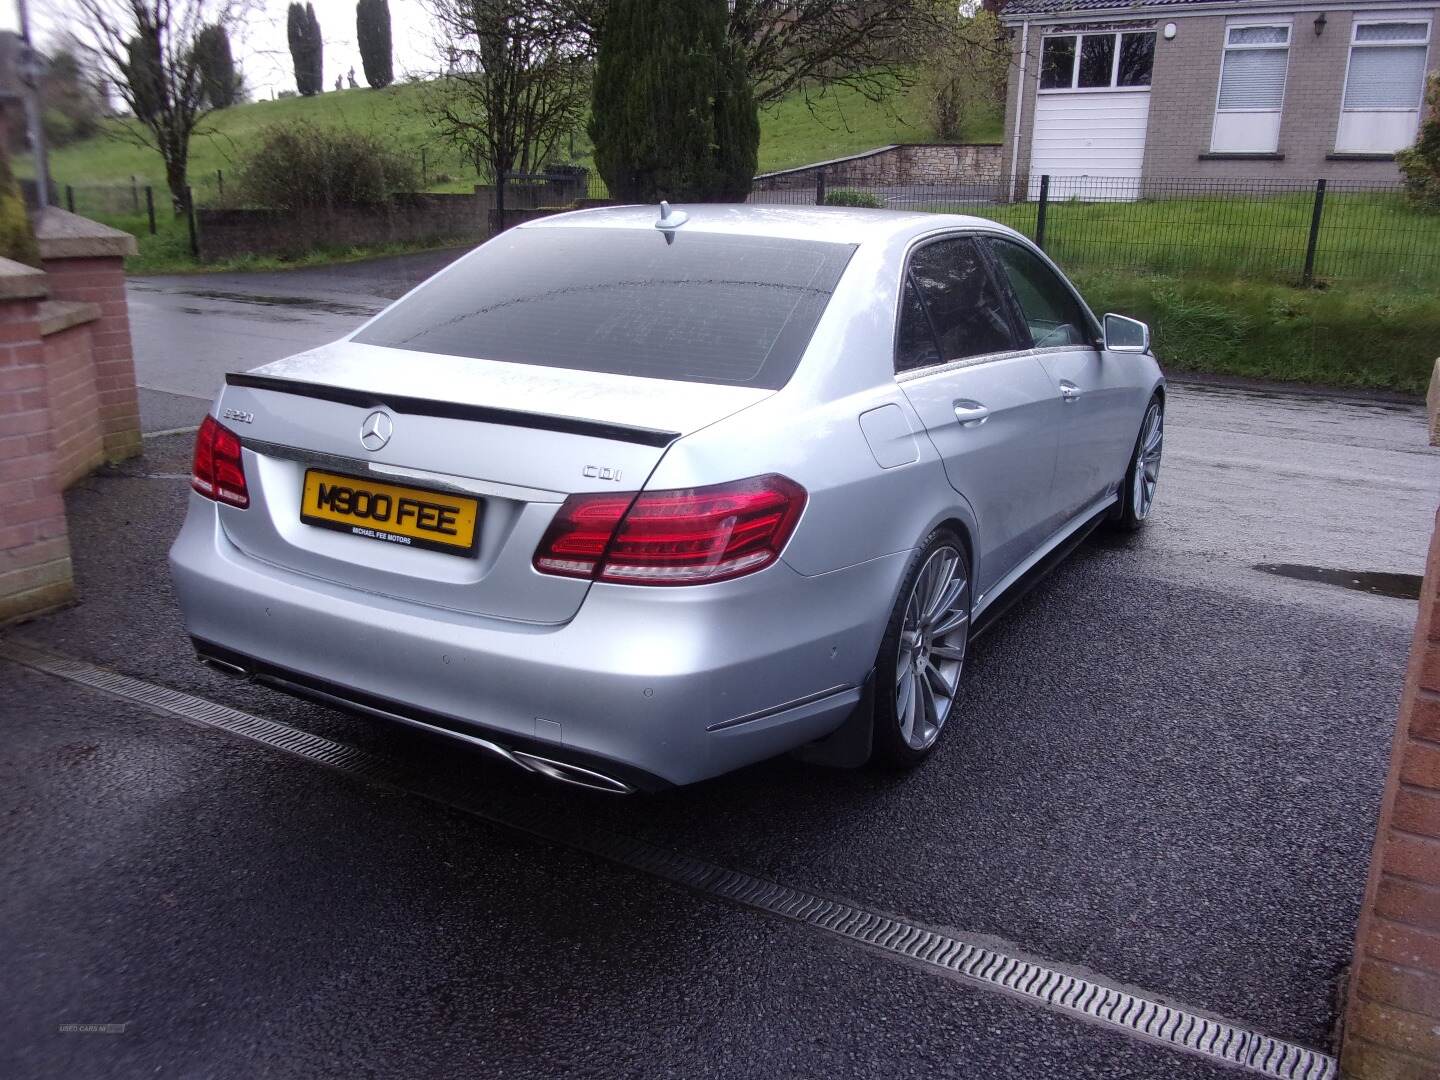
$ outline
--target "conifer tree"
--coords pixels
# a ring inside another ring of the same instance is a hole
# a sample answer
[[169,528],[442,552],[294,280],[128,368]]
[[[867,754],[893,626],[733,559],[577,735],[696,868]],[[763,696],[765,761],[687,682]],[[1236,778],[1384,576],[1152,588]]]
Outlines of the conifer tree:
[[320,93],[323,87],[323,45],[319,23],[312,4],[307,3],[303,8],[298,2],[291,2],[287,12],[287,36],[293,63],[297,91],[303,96],[311,96]]
[[205,27],[196,35],[195,44],[196,62],[202,85],[202,94],[206,104],[215,109],[226,108],[241,102],[243,94],[243,82],[235,67],[227,29],[223,25],[213,24]]
[[379,89],[389,85],[393,80],[393,68],[391,23],[387,0],[358,0],[356,9],[357,17],[357,40],[366,82],[373,88]]
[[742,60],[727,37],[727,9],[723,0],[669,0],[658,13],[653,0],[613,0],[608,9],[597,55],[590,127],[596,163],[613,197],[625,202],[684,201],[742,201],[749,192],[758,156],[759,129],[757,109]]

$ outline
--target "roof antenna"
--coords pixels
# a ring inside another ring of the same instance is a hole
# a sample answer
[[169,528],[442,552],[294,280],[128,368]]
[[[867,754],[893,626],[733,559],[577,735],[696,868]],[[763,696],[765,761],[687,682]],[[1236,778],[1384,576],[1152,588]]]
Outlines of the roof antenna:
[[688,214],[682,210],[672,209],[668,201],[661,200],[660,205],[661,217],[654,223],[657,229],[665,230],[669,234],[673,235],[673,231],[688,220]]

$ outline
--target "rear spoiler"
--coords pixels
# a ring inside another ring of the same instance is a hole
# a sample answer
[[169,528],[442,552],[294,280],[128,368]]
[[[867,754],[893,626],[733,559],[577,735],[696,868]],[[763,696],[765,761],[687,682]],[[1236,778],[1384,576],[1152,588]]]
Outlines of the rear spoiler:
[[679,439],[680,433],[585,419],[396,395],[247,373],[232,372],[225,375],[226,385],[290,394],[365,408],[385,408],[394,413],[437,417],[561,432],[662,448]]

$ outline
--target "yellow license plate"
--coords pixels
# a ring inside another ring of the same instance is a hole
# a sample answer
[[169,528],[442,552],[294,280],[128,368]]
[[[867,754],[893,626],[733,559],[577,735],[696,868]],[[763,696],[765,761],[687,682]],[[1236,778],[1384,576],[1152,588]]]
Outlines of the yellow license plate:
[[473,555],[478,535],[479,500],[430,490],[375,482],[370,480],[312,469],[306,471],[300,516],[304,523],[391,543],[460,555]]

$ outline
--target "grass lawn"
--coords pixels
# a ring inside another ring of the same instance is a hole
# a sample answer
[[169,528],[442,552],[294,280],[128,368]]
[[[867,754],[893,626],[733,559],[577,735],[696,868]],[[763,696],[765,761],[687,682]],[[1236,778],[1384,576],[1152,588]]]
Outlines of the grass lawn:
[[[839,157],[888,144],[937,141],[918,93],[902,92],[881,103],[870,102],[852,90],[839,87],[808,103],[799,95],[793,95],[761,115],[762,132],[759,169],[761,173]],[[1002,134],[1003,116],[997,113],[979,118],[965,129],[962,141],[974,143],[999,143]]]
[[[218,196],[219,171],[232,181],[249,147],[254,145],[265,126],[294,120],[348,125],[376,133],[420,159],[422,151],[429,190],[467,191],[477,180],[473,167],[452,147],[440,140],[422,110],[423,85],[406,83],[381,90],[361,89],[328,92],[315,97],[260,101],[217,112],[206,123],[213,133],[192,140],[190,177],[200,203]],[[760,171],[769,171],[858,152],[891,143],[933,141],[935,137],[917,95],[901,92],[882,102],[871,102],[843,87],[806,102],[798,94],[761,113]],[[163,190],[163,170],[157,153],[103,136],[51,150],[51,172],[59,186],[74,185],[77,211],[86,212],[87,200],[96,204],[96,212],[108,212],[100,194],[86,191],[87,186],[128,185],[136,177],[140,186],[155,185],[157,200]],[[965,136],[971,142],[999,141],[1000,116],[982,117]],[[560,155],[589,165],[592,147],[582,130]],[[16,160],[17,173],[29,168],[28,158]]]
[[1274,283],[1082,270],[1075,271],[1073,278],[1097,313],[1116,311],[1147,321],[1152,327],[1156,352],[1167,371],[1215,373],[1343,387],[1384,389],[1419,395],[1425,393],[1440,340],[1440,297],[1433,288],[1347,283],[1324,289],[1301,289]]
[[[429,190],[466,190],[476,182],[474,172],[456,151],[438,138],[419,109],[423,87],[410,83],[380,90],[360,89],[325,93],[314,97],[259,101],[216,112],[204,123],[205,134],[191,139],[189,178],[199,203],[213,202],[219,194],[222,173],[232,184],[249,147],[255,145],[264,129],[270,125],[302,120],[321,125],[345,125],[376,133],[395,146],[408,150],[419,163],[422,151]],[[95,214],[110,213],[110,192],[88,189],[128,185],[134,177],[141,188],[153,184],[157,203],[168,200],[159,154],[123,140],[102,135],[50,151],[50,169],[62,191],[68,184],[75,188],[76,212]],[[119,120],[110,122],[117,129],[134,122]],[[29,165],[22,159],[17,162],[17,172]]]
[[[1289,283],[1301,281],[1314,203],[1310,193],[1256,197],[1214,197],[1153,199],[1130,202],[1053,202],[1047,208],[1044,247],[1053,258],[1070,268],[1122,269],[1222,277],[1242,276]],[[1316,281],[1370,281],[1402,286],[1440,288],[1440,214],[1416,211],[1400,193],[1331,193],[1325,201],[1314,266]],[[1037,210],[1035,202],[934,208],[988,216],[1035,238]]]
[[[1299,288],[1314,203],[1311,193],[1260,198],[1182,198],[1100,203],[1056,202],[1047,207],[1045,250],[1072,276],[1098,314],[1112,310],[1145,320],[1153,329],[1156,351],[1166,369],[1424,394],[1440,344],[1440,215],[1420,213],[1397,194],[1332,193],[1326,198],[1317,245],[1314,288]],[[1034,237],[1037,212],[1035,203],[940,208],[986,216]]]
[[[255,102],[214,113],[205,124],[210,133],[191,141],[190,180],[198,205],[214,204],[235,182],[246,152],[268,125],[300,120],[329,125],[346,125],[377,133],[421,162],[427,191],[467,191],[478,181],[474,168],[452,147],[440,140],[423,112],[424,85],[404,84],[380,90],[360,89],[324,93],[315,97]],[[178,272],[197,268],[189,253],[184,223],[172,217],[159,156],[153,151],[113,138],[102,136],[50,151],[50,165],[62,202],[72,197],[76,211],[135,233],[141,253],[127,264],[136,273]],[[872,102],[843,87],[806,101],[799,94],[762,113],[761,172],[859,152],[895,142],[933,141],[935,137],[917,95],[901,91],[884,102]],[[998,141],[1001,121],[999,114],[980,118],[966,136],[968,142]],[[589,166],[593,149],[582,130],[562,149],[562,155]],[[322,262],[383,252],[377,248],[359,252],[317,251],[307,262]],[[157,235],[151,237],[145,212],[146,186],[150,186],[156,207]],[[234,268],[298,265],[267,258],[225,265]],[[24,175],[32,163],[25,156],[16,161],[16,171]]]

